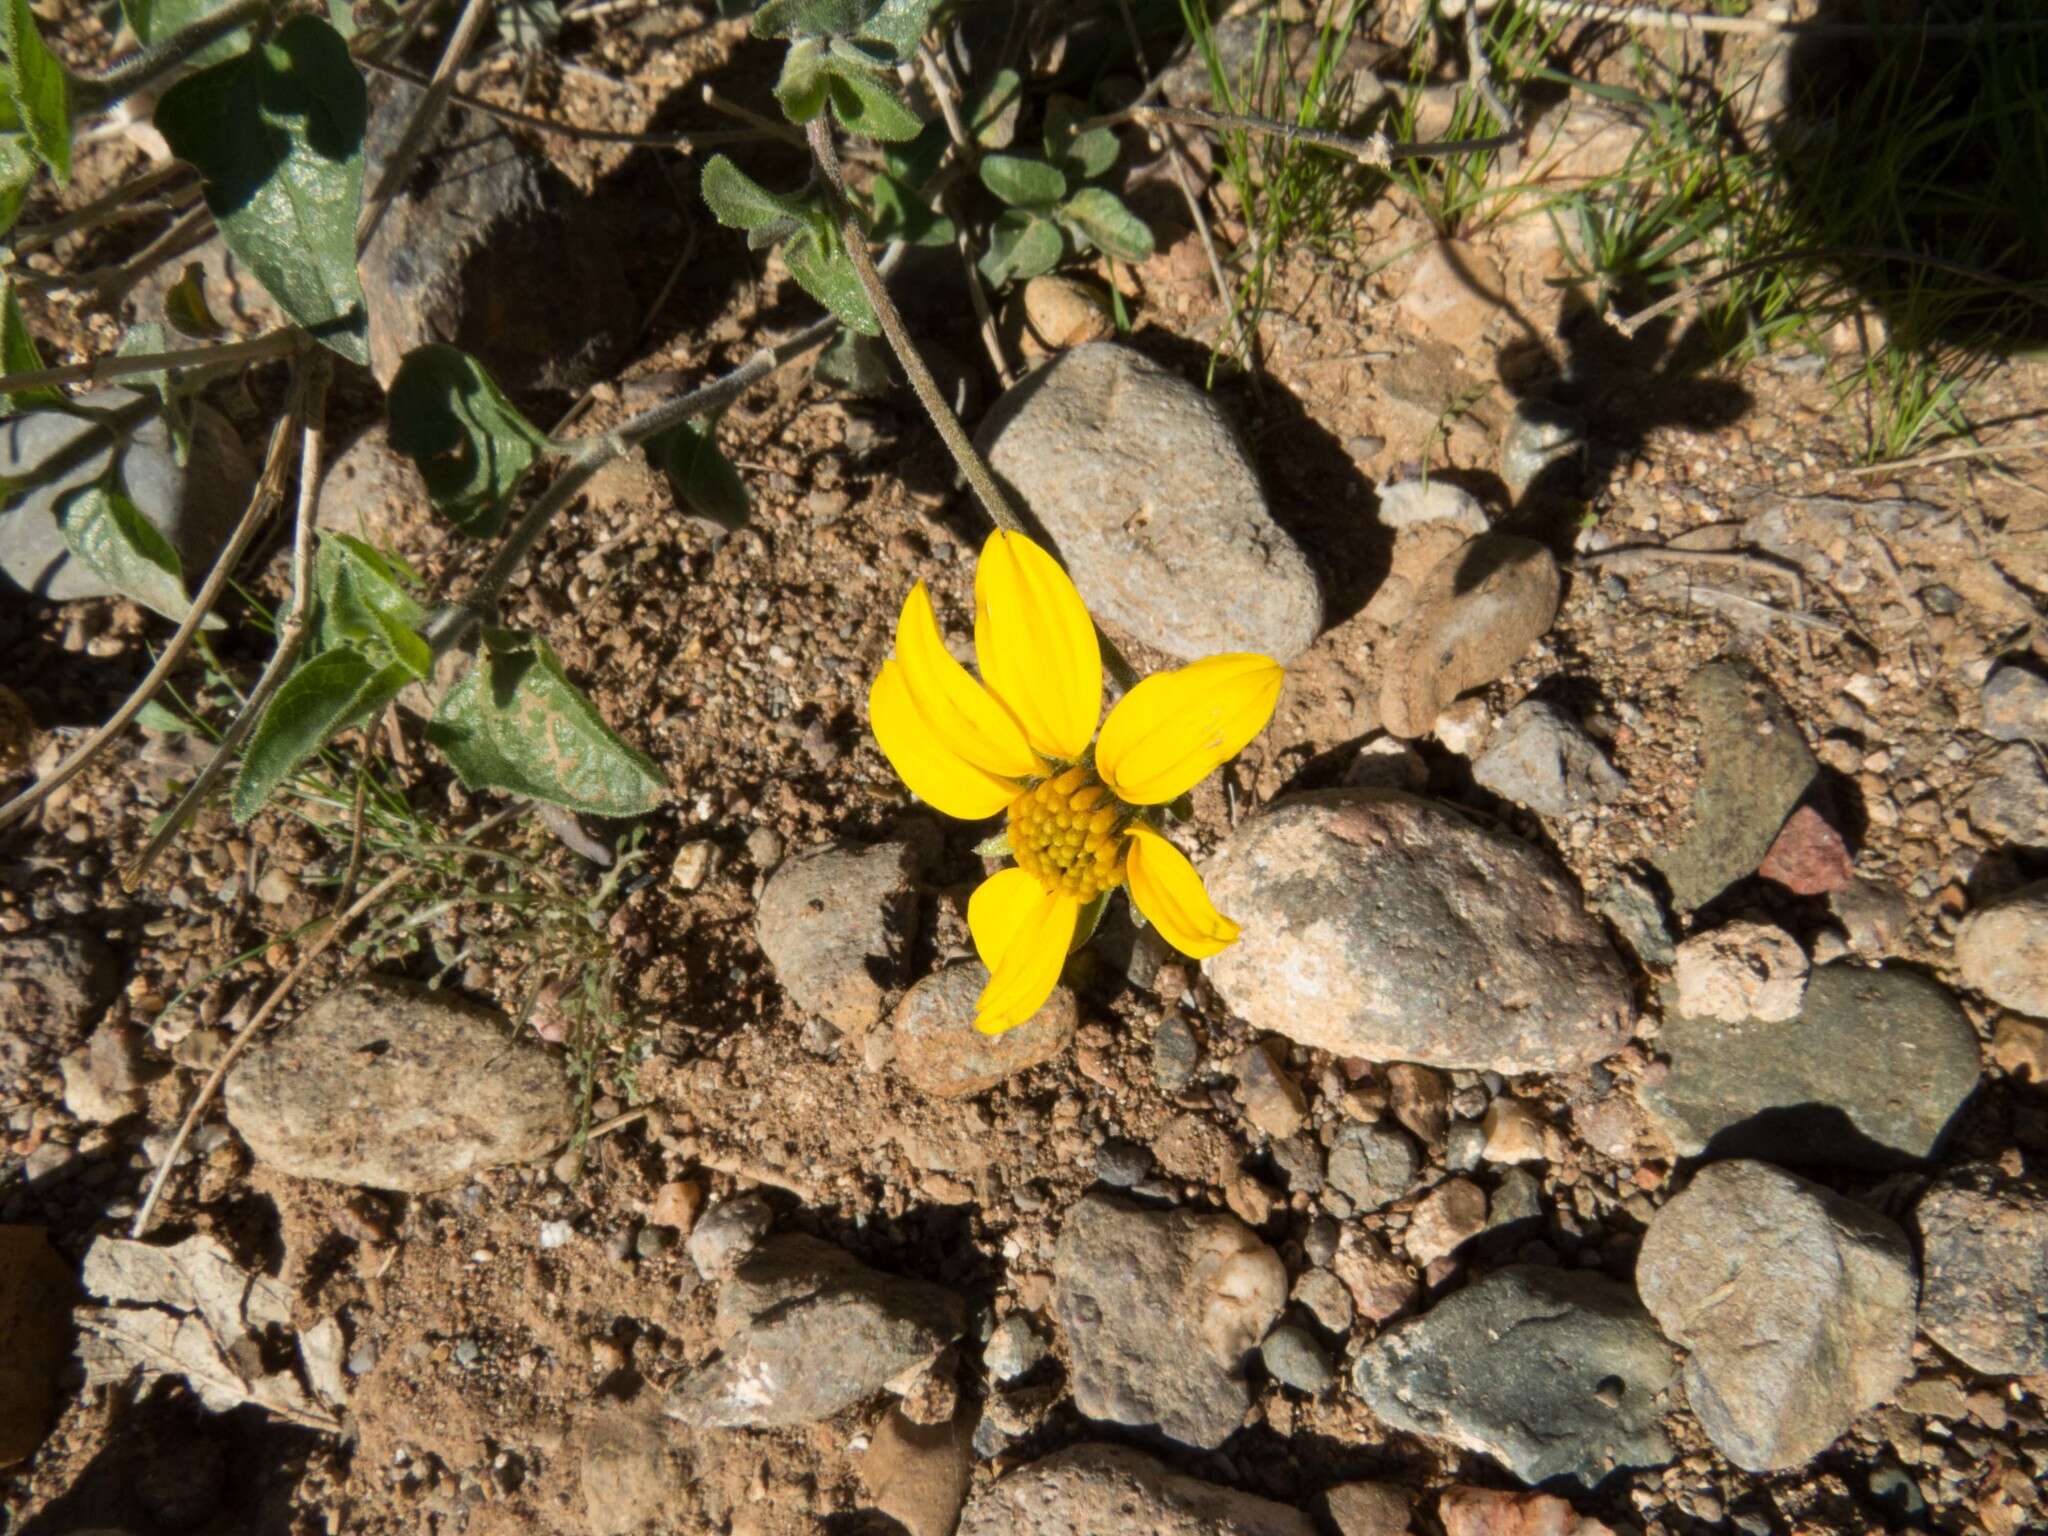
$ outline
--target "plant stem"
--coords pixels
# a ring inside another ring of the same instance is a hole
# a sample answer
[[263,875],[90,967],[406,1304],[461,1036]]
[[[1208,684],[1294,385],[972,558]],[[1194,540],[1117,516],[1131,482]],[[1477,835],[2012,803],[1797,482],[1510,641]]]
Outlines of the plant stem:
[[165,186],[191,176],[191,168],[180,162],[173,162],[140,175],[73,211],[44,224],[14,233],[13,246],[17,260],[66,236],[122,216],[138,215],[149,210],[133,208],[133,204]]
[[190,610],[150,671],[110,719],[91,734],[47,775],[0,808],[0,829],[20,820],[86,767],[97,754],[120,734],[166,681],[198,633],[203,620],[228,583],[236,564],[282,495],[293,428],[303,407],[303,385],[294,389],[290,407],[273,432],[263,471],[240,521],[191,605]]
[[356,230],[356,250],[359,257],[367,250],[400,188],[404,185],[420,152],[440,122],[456,84],[456,74],[492,12],[492,0],[467,0],[426,88],[414,108],[394,151],[386,162],[367,201]]
[[104,110],[178,69],[205,48],[270,13],[271,0],[230,0],[229,4],[114,65],[97,76],[76,81],[73,87],[79,109],[89,112]]
[[306,637],[312,599],[316,519],[323,447],[324,412],[331,367],[325,352],[315,352],[307,360],[304,383],[298,496],[292,568],[293,586],[289,613],[268,663],[208,762],[165,817],[145,848],[122,874],[123,889],[133,893],[150,864],[179,833],[232,762],[236,751],[290,672]]
[[0,377],[0,393],[77,383],[98,383],[136,374],[178,369],[222,367],[286,356],[304,351],[311,344],[302,331],[289,327],[240,342],[211,345],[146,354],[107,356],[81,363],[34,370]]

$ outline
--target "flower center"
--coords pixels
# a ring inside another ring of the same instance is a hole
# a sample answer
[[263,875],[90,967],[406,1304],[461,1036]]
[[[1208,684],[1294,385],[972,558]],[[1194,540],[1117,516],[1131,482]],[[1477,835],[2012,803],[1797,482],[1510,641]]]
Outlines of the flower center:
[[1008,811],[1009,842],[1017,864],[1051,890],[1064,892],[1085,903],[1124,880],[1122,806],[1089,769],[1076,765],[1037,785],[1014,801]]

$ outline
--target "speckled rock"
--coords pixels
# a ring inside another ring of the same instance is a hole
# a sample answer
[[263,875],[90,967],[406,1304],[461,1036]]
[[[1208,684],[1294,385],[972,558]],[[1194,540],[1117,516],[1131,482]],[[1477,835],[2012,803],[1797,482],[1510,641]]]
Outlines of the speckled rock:
[[1452,808],[1391,791],[1333,790],[1287,797],[1241,825],[1206,868],[1212,896],[1244,929],[1238,942],[1207,963],[1210,978],[1228,1005],[1255,1027],[1346,1057],[1514,1072],[1575,1070],[1612,1053],[1627,1039],[1634,1009],[1627,974],[1603,931],[1587,915],[1572,879],[1550,856],[1514,838],[1482,828]]
[[1709,1166],[1657,1213],[1644,1236],[1636,1271],[1640,1295],[1668,1337],[1689,1351],[1684,1370],[1688,1401],[1715,1445],[1735,1463],[1753,1472],[1801,1466],[1836,1441],[1857,1415],[1886,1400],[1910,1372],[1917,1283],[1911,1252],[1896,1223],[1825,1188],[1763,1163],[1731,1160]]
[[1243,1370],[1245,1358],[1270,1329],[1287,1301],[1287,1275],[1278,1255],[1237,1219],[1222,1215],[1142,1209],[1098,1192],[1085,1196],[1068,1213],[1053,1257],[1055,1313],[1066,1341],[1075,1407],[1091,1419],[1151,1429],[1190,1446],[1212,1450],[1238,1429],[1251,1399]]
[[1543,816],[1557,818],[1614,800],[1625,791],[1627,783],[1576,719],[1551,703],[1525,699],[1502,719],[1473,765],[1474,779],[1482,786]]
[[1593,1517],[1580,1515],[1568,1501],[1551,1495],[1464,1487],[1445,1489],[1438,1497],[1438,1517],[1447,1536],[1615,1536],[1611,1527]]
[[1102,1536],[1113,1532],[1141,1536],[1317,1536],[1312,1521],[1295,1509],[1252,1495],[1177,1473],[1146,1454],[1123,1446],[1084,1444],[1072,1446],[987,1484],[970,1499],[958,1525],[958,1536]]
[[795,854],[777,867],[760,892],[756,921],[758,940],[794,1006],[848,1033],[862,1034],[882,1017],[887,996],[916,923],[912,886],[920,861],[913,845],[904,841],[869,845],[835,841]]
[[1090,608],[1138,640],[1185,661],[1228,650],[1259,652],[1285,663],[1310,645],[1322,626],[1322,602],[1316,578],[1301,550],[1274,520],[1251,464],[1226,416],[1208,394],[1129,348],[1101,341],[1068,351],[1018,384],[998,401],[978,435],[992,466],[1043,523]]
[[1922,1197],[1913,1216],[1920,1238],[1925,1271],[1920,1303],[1920,1326],[1935,1343],[1974,1369],[1993,1375],[2038,1376],[2048,1373],[2048,1184],[2040,1178],[2005,1178],[1995,1166],[1977,1163],[1951,1173]]
[[1783,1162],[1885,1167],[1932,1154],[1956,1112],[1976,1086],[1980,1069],[1977,1038],[1955,1000],[1944,988],[1907,969],[1874,970],[1840,962],[1812,972],[1799,1016],[1784,1022],[1698,1020],[1667,1006],[1657,1042],[1669,1070],[1641,1082],[1638,1096],[1681,1155],[1743,1155]]
[[1965,983],[2002,1006],[2035,1017],[2048,1018],[2048,879],[2021,888],[1994,904],[1970,914],[1956,934],[1955,957]]
[[59,1046],[82,1038],[100,1011],[113,999],[118,983],[114,956],[102,941],[90,934],[62,929],[0,938],[0,1038],[11,1040],[38,1038]]
[[1078,1004],[1070,988],[1058,987],[1033,1017],[1000,1035],[983,1035],[972,1025],[977,1001],[989,974],[978,960],[964,960],[948,966],[916,983],[891,1013],[895,1068],[917,1089],[941,1099],[972,1096],[1065,1053],[1072,1041],[1078,1018]]
[[1524,1481],[1535,1485],[1558,1477],[1591,1488],[1618,1467],[1663,1466],[1674,1454],[1660,1422],[1667,1406],[1662,1397],[1677,1373],[1671,1351],[1630,1289],[1595,1273],[1514,1266],[1487,1275],[1421,1316],[1388,1330],[1359,1354],[1353,1383],[1370,1408],[1390,1425],[1491,1455]]
[[538,1159],[558,1148],[574,1129],[573,1094],[561,1064],[492,1009],[397,978],[374,976],[324,996],[291,1026],[259,1041],[228,1074],[223,1093],[228,1120],[258,1160],[293,1176],[409,1192],[449,1189],[488,1167]]
[[1420,1164],[1415,1144],[1407,1134],[1392,1125],[1347,1123],[1337,1126],[1330,1144],[1327,1168],[1328,1183],[1363,1211],[1376,1211],[1406,1195],[1415,1185]]
[[1995,739],[2006,741],[2030,741],[2048,745],[2048,678],[2029,668],[2010,663],[1997,666],[1988,676],[1981,693],[1981,719],[1983,732]]

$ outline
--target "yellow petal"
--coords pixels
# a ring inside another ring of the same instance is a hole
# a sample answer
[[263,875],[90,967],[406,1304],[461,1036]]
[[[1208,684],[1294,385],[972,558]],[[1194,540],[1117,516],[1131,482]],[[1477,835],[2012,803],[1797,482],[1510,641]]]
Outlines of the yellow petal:
[[989,878],[970,896],[968,917],[976,948],[992,976],[979,997],[975,1028],[985,1034],[998,1034],[1026,1021],[1042,1007],[1056,986],[1071,943],[1080,906],[1071,896],[1049,890],[1021,869],[1011,867]]
[[985,542],[976,571],[976,649],[979,668],[989,687],[1019,718],[1031,743],[1042,755],[1071,761],[1079,758],[1092,738],[1101,712],[1102,676],[1098,635],[1079,593],[1057,561],[1036,543],[1018,534],[998,530]]
[[1198,872],[1184,854],[1160,833],[1140,823],[1130,827],[1126,874],[1132,899],[1168,943],[1193,959],[1205,959],[1236,941],[1240,926],[1214,909]]
[[906,598],[896,630],[895,649],[912,702],[931,733],[956,756],[990,773],[1015,780],[1044,773],[1044,765],[1030,745],[1014,715],[947,651],[925,585],[920,581]]
[[912,699],[899,662],[886,661],[870,690],[870,722],[877,741],[896,773],[917,797],[947,816],[969,821],[989,818],[1005,808],[1020,792],[1017,784],[990,774],[955,754],[926,726]]
[[1163,804],[1176,798],[1245,747],[1266,725],[1274,710],[1284,678],[1283,668],[1265,656],[1239,653],[1216,656],[1141,680],[1110,712],[1097,743],[1095,763],[1099,774],[1117,796],[1129,804]]

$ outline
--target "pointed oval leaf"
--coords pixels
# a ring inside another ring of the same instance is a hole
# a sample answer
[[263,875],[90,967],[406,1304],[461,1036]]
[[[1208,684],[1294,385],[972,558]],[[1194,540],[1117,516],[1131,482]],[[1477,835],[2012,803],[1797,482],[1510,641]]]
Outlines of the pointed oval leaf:
[[418,578],[365,541],[343,534],[322,534],[315,563],[316,633],[323,648],[353,647],[378,664],[391,659],[403,664],[414,677],[424,678],[432,672],[432,649],[417,631],[427,614],[406,588]]
[[979,177],[990,192],[1012,207],[1032,208],[1050,207],[1066,196],[1067,178],[1057,167],[1035,157],[991,153],[980,161]]
[[737,470],[716,446],[713,426],[710,422],[683,423],[646,441],[645,448],[649,461],[663,472],[681,508],[730,530],[746,525],[752,511],[749,494]]
[[1047,154],[1076,181],[1092,180],[1105,174],[1115,163],[1119,148],[1115,133],[1108,127],[1099,127],[1083,132],[1077,132],[1077,124],[1087,118],[1085,104],[1072,97],[1057,94],[1048,102],[1045,120],[1044,141]]
[[859,67],[833,67],[828,76],[830,97],[836,117],[849,131],[884,142],[907,142],[916,138],[925,125],[892,88]]
[[42,39],[27,0],[0,0],[0,39],[7,61],[6,83],[8,99],[36,155],[47,165],[60,185],[67,183],[70,175],[71,95],[69,75]]
[[1014,141],[1023,101],[1022,80],[1017,70],[1006,68],[998,71],[984,87],[970,95],[965,110],[968,133],[980,147],[987,150],[1006,150]]
[[806,38],[792,43],[785,56],[774,92],[786,117],[793,123],[806,123],[817,117],[825,107],[830,79],[824,45],[818,40]]
[[65,494],[57,503],[56,514],[68,549],[116,591],[175,622],[182,622],[190,609],[180,558],[168,539],[111,480],[103,480]]
[[488,538],[502,529],[511,500],[526,472],[549,447],[548,440],[509,402],[482,366],[457,347],[431,343],[407,353],[388,393],[389,444],[418,464],[435,507],[465,533]]
[[786,238],[803,226],[791,199],[772,193],[739,170],[726,156],[720,154],[707,163],[700,179],[700,191],[707,206],[721,225],[765,236],[771,241]]
[[584,814],[611,817],[637,816],[658,808],[667,796],[667,784],[655,763],[623,742],[603,720],[587,697],[569,681],[554,653],[541,636],[493,630],[486,635],[485,654],[444,699],[427,729],[428,741],[446,756],[467,788],[505,790]]
[[908,60],[914,56],[940,0],[883,0],[883,4],[858,28],[857,37],[884,45],[898,60]]
[[248,265],[286,314],[339,354],[363,364],[368,362],[364,300],[355,259],[355,228],[362,202],[367,93],[344,40],[325,20],[303,14],[285,23],[271,40],[176,83],[162,96],[153,119],[176,155],[198,167],[204,179],[205,198],[227,244]]
[[1059,211],[1061,218],[1108,255],[1130,262],[1146,261],[1154,252],[1154,240],[1150,228],[1106,188],[1084,187],[1062,205]]
[[1001,287],[1015,279],[1027,279],[1050,271],[1066,253],[1065,238],[1052,220],[1014,208],[998,216],[988,249],[979,266],[992,287]]
[[836,240],[827,242],[808,229],[782,247],[784,260],[793,278],[848,328],[865,335],[880,335],[880,325],[849,257]]
[[[156,44],[205,17],[218,8],[219,0],[122,0],[121,10],[138,39],[146,46]],[[246,29],[239,29],[196,53],[190,60],[192,67],[203,67],[236,56],[247,46],[249,34]]]
[[36,170],[37,163],[25,137],[18,133],[0,133],[0,236],[11,230],[18,218]]
[[256,726],[237,775],[232,807],[236,822],[248,821],[299,766],[340,733],[372,717],[413,679],[405,668],[395,663],[380,667],[352,648],[328,650],[299,665],[279,688]]

